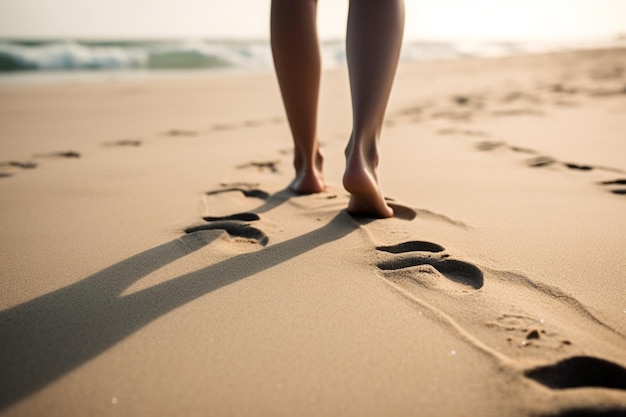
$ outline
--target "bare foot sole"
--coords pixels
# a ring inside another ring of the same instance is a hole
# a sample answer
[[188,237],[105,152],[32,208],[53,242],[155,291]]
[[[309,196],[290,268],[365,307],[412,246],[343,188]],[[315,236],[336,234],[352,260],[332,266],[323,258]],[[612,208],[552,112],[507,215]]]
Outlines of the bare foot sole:
[[343,183],[345,188],[351,195],[347,210],[351,215],[375,218],[386,218],[393,217],[394,213],[393,209],[388,205],[384,198],[376,180],[368,171],[360,167],[359,164],[351,164],[347,169],[343,178]]
[[296,154],[294,161],[294,167],[296,172],[296,176],[289,186],[291,190],[299,194],[309,194],[318,193],[324,191],[326,188],[323,172],[323,154],[318,150],[315,154],[313,163],[307,168],[303,162],[304,158],[300,157]]
[[374,196],[365,194],[352,194],[348,205],[347,212],[352,215],[358,217],[383,218],[388,218],[393,217],[394,213],[393,209],[384,203],[384,199],[381,205],[378,196]]

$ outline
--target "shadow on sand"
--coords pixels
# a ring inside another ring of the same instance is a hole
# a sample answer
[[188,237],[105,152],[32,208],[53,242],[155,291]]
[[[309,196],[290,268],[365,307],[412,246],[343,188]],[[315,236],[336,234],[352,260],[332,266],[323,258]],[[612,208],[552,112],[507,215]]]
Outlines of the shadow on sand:
[[74,284],[0,312],[0,409],[4,409],[67,374],[168,312],[213,291],[287,261],[315,248],[341,238],[359,228],[364,222],[356,220],[343,211],[322,227],[287,241],[266,247],[258,251],[239,255],[126,296],[120,296],[126,288],[159,268],[200,249],[215,240],[215,233],[201,231],[187,235],[134,256],[107,268]]

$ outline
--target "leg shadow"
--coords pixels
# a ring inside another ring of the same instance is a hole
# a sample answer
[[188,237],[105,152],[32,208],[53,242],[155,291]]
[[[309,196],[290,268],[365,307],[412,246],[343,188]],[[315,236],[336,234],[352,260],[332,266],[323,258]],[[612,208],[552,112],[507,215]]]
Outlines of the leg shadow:
[[315,248],[342,238],[362,225],[343,210],[325,226],[293,239],[253,252],[239,255],[126,296],[119,295],[132,284],[155,270],[203,247],[212,241],[215,235],[202,232],[192,233],[132,257],[67,287],[0,312],[0,410],[5,408],[41,389],[105,351],[143,327],[176,308],[218,289],[287,261]]

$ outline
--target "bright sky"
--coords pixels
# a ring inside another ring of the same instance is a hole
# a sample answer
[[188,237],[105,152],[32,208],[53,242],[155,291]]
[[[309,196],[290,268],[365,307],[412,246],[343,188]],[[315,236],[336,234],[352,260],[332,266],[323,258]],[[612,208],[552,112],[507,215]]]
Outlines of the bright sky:
[[[36,38],[55,37],[111,38],[180,37],[246,37],[267,38],[270,0],[0,0],[0,37]],[[459,38],[512,40],[611,37],[619,33],[626,34],[626,0],[406,0],[407,17],[406,38],[455,39]],[[348,0],[319,0],[319,31],[322,38],[341,38],[344,34]]]

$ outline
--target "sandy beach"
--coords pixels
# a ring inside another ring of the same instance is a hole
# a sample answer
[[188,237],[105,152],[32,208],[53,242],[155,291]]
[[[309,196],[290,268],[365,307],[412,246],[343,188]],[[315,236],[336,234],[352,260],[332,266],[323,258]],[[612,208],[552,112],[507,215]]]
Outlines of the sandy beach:
[[380,180],[397,216],[384,220],[353,218],[344,211],[349,197],[341,186],[345,146],[352,126],[347,70],[325,70],[320,101],[320,127],[328,188],[324,193],[300,196],[285,189],[293,176],[290,133],[273,73],[119,82],[0,87],[0,415],[7,416],[577,416],[626,416],[626,48],[490,59],[470,59],[404,64],[399,69],[382,134]]

